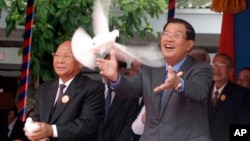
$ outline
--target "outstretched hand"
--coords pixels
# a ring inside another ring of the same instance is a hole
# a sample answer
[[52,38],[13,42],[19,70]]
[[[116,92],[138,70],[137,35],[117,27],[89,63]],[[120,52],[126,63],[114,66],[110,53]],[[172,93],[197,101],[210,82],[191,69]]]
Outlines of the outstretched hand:
[[167,77],[164,82],[164,83],[158,86],[154,89],[154,92],[158,92],[166,89],[178,89],[178,86],[181,82],[180,78],[183,74],[183,72],[181,71],[177,73],[175,73],[172,66],[169,66],[168,69]]
[[97,58],[97,66],[99,67],[100,73],[103,77],[113,82],[116,82],[118,78],[117,66],[117,62],[115,54],[115,51],[111,49],[110,52],[110,60],[108,60],[101,58]]

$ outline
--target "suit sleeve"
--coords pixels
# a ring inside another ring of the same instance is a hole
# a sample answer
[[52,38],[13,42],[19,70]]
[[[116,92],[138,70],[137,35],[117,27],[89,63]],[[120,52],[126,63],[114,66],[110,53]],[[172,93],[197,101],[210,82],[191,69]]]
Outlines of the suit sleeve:
[[186,71],[182,77],[182,78],[184,81],[185,89],[184,87],[183,95],[192,99],[199,101],[207,98],[208,93],[211,85],[212,83],[213,72],[211,66],[208,64],[198,64],[196,65],[187,71]]

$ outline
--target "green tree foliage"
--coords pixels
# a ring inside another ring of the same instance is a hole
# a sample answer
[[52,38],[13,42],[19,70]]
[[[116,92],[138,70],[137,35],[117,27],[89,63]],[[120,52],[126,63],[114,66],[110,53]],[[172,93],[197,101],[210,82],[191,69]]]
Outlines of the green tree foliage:
[[[57,46],[64,40],[71,39],[72,35],[77,28],[81,26],[91,35],[93,35],[91,19],[93,0],[35,0],[34,24],[33,29],[31,56],[31,66],[30,68],[32,73],[41,77],[45,81],[54,77],[54,72],[52,66],[52,58],[51,53],[55,51]],[[148,17],[154,17],[158,18],[166,9],[166,0],[114,0],[109,15],[109,24],[111,30],[115,28],[119,30],[121,35],[117,42],[126,44],[136,33],[141,37],[146,37],[147,33],[157,36],[156,32],[153,30],[151,24],[147,21]],[[19,26],[25,26],[25,20],[26,4],[27,0],[0,0],[0,11],[5,10],[8,14],[6,18],[6,36],[8,36]]]

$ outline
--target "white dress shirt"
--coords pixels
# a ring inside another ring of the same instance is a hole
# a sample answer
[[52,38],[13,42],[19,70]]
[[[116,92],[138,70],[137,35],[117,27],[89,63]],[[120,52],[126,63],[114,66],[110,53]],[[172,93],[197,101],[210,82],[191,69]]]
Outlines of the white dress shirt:
[[138,135],[142,135],[142,134],[144,130],[144,123],[142,121],[142,117],[145,112],[145,105],[144,105],[141,110],[139,114],[135,120],[132,125],[132,129],[134,133]]

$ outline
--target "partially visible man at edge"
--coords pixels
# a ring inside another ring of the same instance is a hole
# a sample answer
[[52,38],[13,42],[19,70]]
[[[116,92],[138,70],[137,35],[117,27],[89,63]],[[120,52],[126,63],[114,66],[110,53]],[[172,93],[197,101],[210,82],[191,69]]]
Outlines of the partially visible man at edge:
[[245,67],[240,70],[238,78],[237,77],[236,82],[237,84],[246,88],[249,90],[250,90],[250,67]]
[[[86,76],[81,72],[82,66],[79,62],[75,60],[74,56],[72,54],[71,45],[71,41],[65,41],[59,46],[57,50],[53,55],[53,66],[56,73],[59,77],[40,85],[40,86],[36,95],[36,103],[35,103],[33,120],[36,121],[41,128],[35,132],[31,134],[24,128],[26,136],[31,140],[38,140],[46,138],[49,138],[50,141],[93,141],[97,141],[97,132],[98,126],[104,117],[104,99],[103,95],[104,91],[104,85],[93,80]],[[63,95],[57,104],[57,97],[59,97],[59,87],[62,83],[66,86],[63,90]]]
[[161,50],[165,59],[166,64],[162,67],[151,67],[142,65],[142,66],[137,75],[132,78],[127,78],[120,75],[117,71],[117,64],[115,56],[115,52],[111,49],[111,60],[105,60],[99,57],[97,60],[97,64],[100,70],[100,74],[109,79],[109,82],[115,91],[123,96],[130,97],[139,97],[143,95],[144,101],[146,108],[146,119],[144,131],[139,141],[163,141],[167,140],[174,141],[210,141],[209,134],[209,129],[207,115],[207,97],[212,80],[213,72],[211,67],[208,63],[204,63],[189,56],[188,54],[194,44],[195,36],[195,32],[191,24],[184,20],[180,19],[174,19],[167,22],[164,27],[161,36]]

